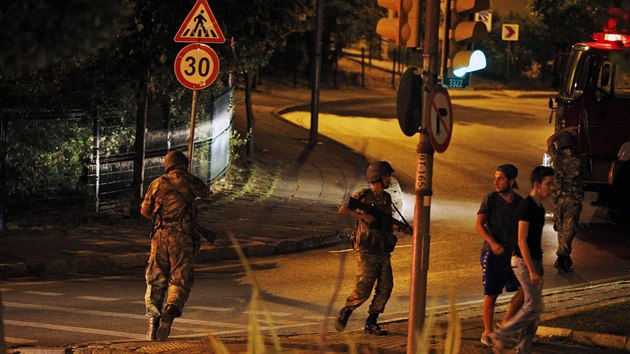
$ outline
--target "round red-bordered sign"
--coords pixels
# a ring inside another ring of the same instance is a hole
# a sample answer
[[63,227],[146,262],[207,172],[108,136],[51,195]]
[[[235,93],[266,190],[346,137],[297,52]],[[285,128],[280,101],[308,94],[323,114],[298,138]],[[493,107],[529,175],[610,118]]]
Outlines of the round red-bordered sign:
[[431,91],[428,101],[427,128],[431,142],[436,152],[441,153],[445,151],[449,144],[451,139],[453,128],[453,115],[450,97],[447,90],[440,86],[435,86]]
[[179,52],[175,60],[174,69],[178,81],[184,86],[192,90],[200,90],[205,88],[212,84],[218,75],[220,65],[218,56],[214,50],[205,44],[194,43],[186,46]]

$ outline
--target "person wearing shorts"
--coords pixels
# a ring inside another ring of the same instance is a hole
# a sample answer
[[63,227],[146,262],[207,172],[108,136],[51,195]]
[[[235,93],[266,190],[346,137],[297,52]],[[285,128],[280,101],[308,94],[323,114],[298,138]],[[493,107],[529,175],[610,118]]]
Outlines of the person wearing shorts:
[[480,258],[484,296],[482,308],[482,316],[484,324],[484,331],[481,337],[481,342],[485,345],[489,345],[488,335],[493,331],[494,312],[497,299],[504,289],[508,292],[516,292],[512,299],[504,317],[501,323],[505,322],[522,306],[523,294],[519,289],[519,283],[512,270],[511,261],[513,250],[517,243],[517,229],[516,210],[522,198],[513,191],[518,187],[516,180],[519,171],[513,164],[503,164],[496,169],[494,177],[494,192],[488,193],[484,198],[476,217],[476,231],[483,238],[483,243]]

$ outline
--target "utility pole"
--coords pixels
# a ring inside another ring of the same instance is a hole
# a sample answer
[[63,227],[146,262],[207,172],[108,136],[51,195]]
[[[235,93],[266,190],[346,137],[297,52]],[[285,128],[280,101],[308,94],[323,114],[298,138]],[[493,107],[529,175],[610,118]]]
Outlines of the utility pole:
[[316,0],[316,32],[314,57],[312,75],[311,115],[311,120],[309,142],[312,145],[316,145],[318,138],[318,122],[319,104],[320,84],[321,68],[322,46],[323,20],[323,12],[324,0]]
[[423,79],[424,87],[422,91],[422,121],[419,140],[417,147],[417,165],[415,189],[414,229],[412,255],[412,271],[410,291],[410,304],[407,349],[407,354],[416,354],[418,343],[416,339],[423,327],[426,313],[426,296],[430,239],[430,211],[432,192],[433,157],[434,151],[427,130],[427,118],[429,93],[437,83],[437,79],[439,67],[438,56],[438,34],[440,10],[440,0],[427,0],[424,37],[423,62]]

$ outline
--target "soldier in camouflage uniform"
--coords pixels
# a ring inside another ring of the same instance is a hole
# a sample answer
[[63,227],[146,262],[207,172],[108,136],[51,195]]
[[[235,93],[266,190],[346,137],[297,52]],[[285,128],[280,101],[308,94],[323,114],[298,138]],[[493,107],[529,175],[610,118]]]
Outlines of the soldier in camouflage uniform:
[[555,172],[554,182],[555,186],[552,202],[554,213],[554,228],[557,232],[558,246],[556,253],[558,257],[554,265],[559,271],[570,272],[573,263],[571,257],[572,241],[577,231],[578,223],[584,197],[582,178],[585,165],[581,157],[577,153],[577,127],[568,127],[553,134],[547,139],[548,152],[552,159]]
[[181,316],[184,305],[189,296],[194,280],[194,257],[200,242],[199,237],[193,232],[196,226],[196,212],[193,203],[196,198],[207,198],[210,190],[205,183],[187,171],[189,161],[181,152],[171,151],[164,157],[164,169],[166,173],[152,182],[147,191],[141,207],[142,215],[154,221],[151,236],[151,252],[145,275],[147,286],[145,298],[147,316],[149,320],[148,338],[152,340],[166,341],[174,318]]
[[357,219],[357,225],[351,236],[352,242],[359,271],[356,278],[356,284],[352,294],[348,297],[345,305],[341,310],[334,327],[339,331],[343,331],[352,312],[369,298],[376,283],[375,294],[368,311],[369,315],[365,323],[364,332],[368,334],[381,335],[388,334],[377,324],[377,318],[384,310],[385,306],[389,299],[393,288],[393,277],[390,257],[397,239],[393,233],[394,229],[411,233],[411,228],[407,225],[392,220],[392,200],[390,195],[384,190],[390,186],[391,175],[394,171],[389,163],[385,161],[380,161],[369,165],[366,175],[366,179],[370,184],[370,188],[365,188],[353,194],[352,198],[364,205],[371,205],[379,210],[390,219],[378,221],[377,217],[361,209],[354,209],[350,204],[351,200],[346,201],[339,209],[339,213]]

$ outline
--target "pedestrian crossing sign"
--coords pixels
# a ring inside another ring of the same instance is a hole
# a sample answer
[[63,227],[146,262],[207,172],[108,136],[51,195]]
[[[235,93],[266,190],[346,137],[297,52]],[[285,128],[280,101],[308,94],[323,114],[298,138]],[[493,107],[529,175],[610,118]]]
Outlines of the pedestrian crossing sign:
[[198,0],[179,29],[174,39],[175,42],[194,43],[225,43],[225,38],[208,4],[207,0]]

